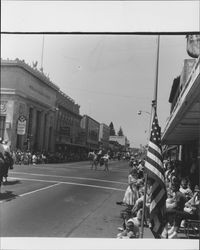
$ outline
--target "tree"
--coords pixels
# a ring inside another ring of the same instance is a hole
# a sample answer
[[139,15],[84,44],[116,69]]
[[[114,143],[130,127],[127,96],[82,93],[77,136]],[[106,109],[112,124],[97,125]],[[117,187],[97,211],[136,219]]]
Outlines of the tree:
[[118,132],[118,136],[124,136],[122,128],[120,127],[119,131]]
[[109,126],[110,130],[110,136],[115,136],[116,134],[113,123],[111,122]]

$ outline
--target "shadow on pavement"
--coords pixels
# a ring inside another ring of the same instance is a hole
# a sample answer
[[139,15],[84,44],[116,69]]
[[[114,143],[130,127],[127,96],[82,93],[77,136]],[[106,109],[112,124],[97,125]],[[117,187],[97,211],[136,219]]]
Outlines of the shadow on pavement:
[[16,195],[11,191],[7,191],[3,193],[0,193],[0,200],[4,200],[9,201],[16,198],[18,195]]
[[8,181],[3,183],[3,185],[7,186],[10,185],[20,184],[22,182],[18,180],[13,180],[15,181]]

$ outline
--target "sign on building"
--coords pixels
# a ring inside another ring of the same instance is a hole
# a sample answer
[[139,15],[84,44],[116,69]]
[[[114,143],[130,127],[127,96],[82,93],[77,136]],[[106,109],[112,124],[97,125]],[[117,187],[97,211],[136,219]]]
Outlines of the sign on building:
[[26,117],[24,115],[20,115],[18,119],[17,128],[17,134],[20,135],[24,135],[26,131]]

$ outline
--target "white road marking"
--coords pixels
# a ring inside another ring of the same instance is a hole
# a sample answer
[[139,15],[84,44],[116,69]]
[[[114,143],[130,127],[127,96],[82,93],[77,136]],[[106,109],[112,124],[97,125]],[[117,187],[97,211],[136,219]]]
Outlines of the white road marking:
[[60,185],[60,183],[58,183],[42,188],[32,191],[19,195],[17,196],[21,197],[31,194],[44,190],[49,188],[53,188],[52,187]]
[[113,183],[120,184],[125,184],[125,185],[128,183],[122,182],[118,182],[114,181],[106,180],[91,178],[76,177],[72,176],[63,176],[53,175],[37,174],[32,173],[20,172],[11,172],[14,174],[24,174],[38,176],[51,177],[66,178],[78,179],[83,180],[89,180],[103,182]]
[[[109,187],[94,185],[85,184],[72,182],[55,181],[46,180],[38,179],[22,178],[17,178],[17,179],[22,180],[34,181],[39,182],[53,183],[57,182],[57,184],[75,185],[80,186],[90,187],[104,189],[119,191],[123,191],[124,193],[125,189],[121,189],[117,188]],[[14,179],[16,179],[16,178],[9,177],[9,178]]]
[[[22,197],[27,195],[35,193],[46,189],[51,188],[55,186],[62,184],[60,183],[55,183],[55,184],[42,188],[38,189],[25,193],[18,195],[17,194],[18,197]],[[3,200],[0,201],[0,204],[6,201],[10,200],[10,198]],[[9,177],[12,179],[15,179],[11,177]]]

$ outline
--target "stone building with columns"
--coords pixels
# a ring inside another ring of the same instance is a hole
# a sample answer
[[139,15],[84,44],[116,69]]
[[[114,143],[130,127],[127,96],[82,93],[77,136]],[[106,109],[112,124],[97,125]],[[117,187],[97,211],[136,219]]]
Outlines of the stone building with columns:
[[78,125],[81,118],[79,114],[79,106],[69,97],[61,91],[59,87],[52,83],[48,77],[44,73],[22,61],[18,59],[14,60],[1,60],[1,84],[0,137],[9,142],[12,150],[21,149],[21,150],[44,151],[54,152],[56,143],[61,142],[64,137],[64,142],[75,143],[77,138],[80,125]]

